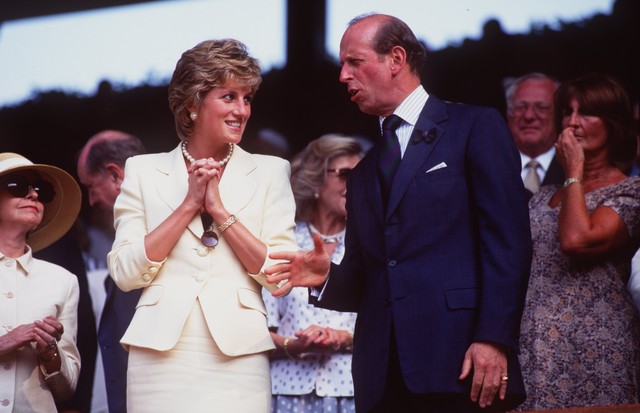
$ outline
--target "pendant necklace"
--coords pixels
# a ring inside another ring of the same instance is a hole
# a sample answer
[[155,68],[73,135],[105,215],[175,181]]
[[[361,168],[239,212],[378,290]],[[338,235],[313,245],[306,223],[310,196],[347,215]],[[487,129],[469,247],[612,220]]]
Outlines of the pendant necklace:
[[207,247],[211,248],[215,248],[218,243],[219,239],[218,235],[213,231],[213,218],[206,212],[201,213],[201,218],[203,225],[203,229],[204,231],[200,239],[202,244]]
[[[219,241],[219,237],[213,230],[213,219],[210,214],[204,212],[200,214],[203,226],[203,233],[200,239],[203,245],[209,248],[215,248]],[[182,153],[185,159],[192,163],[196,162],[196,159],[187,151],[187,141],[182,141],[181,148]],[[227,156],[219,162],[220,166],[223,167],[228,163],[233,153],[234,147],[234,143],[229,143],[229,152]]]

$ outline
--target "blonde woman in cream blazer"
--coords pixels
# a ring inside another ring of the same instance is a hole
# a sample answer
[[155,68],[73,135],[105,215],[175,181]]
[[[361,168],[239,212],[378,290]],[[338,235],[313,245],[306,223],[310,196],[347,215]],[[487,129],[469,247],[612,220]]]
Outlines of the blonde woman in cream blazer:
[[[127,161],[120,194],[114,206],[116,237],[108,262],[111,276],[121,290],[144,289],[133,318],[121,342],[130,351],[127,381],[127,400],[129,413],[183,411],[192,413],[217,411],[270,412],[271,391],[268,352],[274,348],[267,326],[260,281],[264,284],[262,269],[270,265],[268,253],[295,247],[294,223],[295,205],[289,182],[290,168],[288,161],[275,157],[249,154],[237,146],[250,114],[250,102],[259,82],[254,75],[239,71],[237,66],[259,68],[239,42],[230,40],[204,42],[184,53],[176,68],[169,90],[170,102],[183,143],[171,152],[136,156]],[[208,74],[206,83],[184,86],[184,71]],[[219,67],[230,67],[231,77],[216,78]],[[214,222],[207,228],[209,222],[200,216],[207,212]],[[207,243],[216,237],[218,245]]]

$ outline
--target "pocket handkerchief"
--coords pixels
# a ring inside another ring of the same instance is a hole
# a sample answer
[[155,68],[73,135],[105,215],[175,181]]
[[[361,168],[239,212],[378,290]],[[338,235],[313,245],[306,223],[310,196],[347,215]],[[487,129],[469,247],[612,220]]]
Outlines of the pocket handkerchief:
[[446,168],[447,166],[445,162],[442,162],[434,166],[425,172],[426,173],[432,172],[439,169]]

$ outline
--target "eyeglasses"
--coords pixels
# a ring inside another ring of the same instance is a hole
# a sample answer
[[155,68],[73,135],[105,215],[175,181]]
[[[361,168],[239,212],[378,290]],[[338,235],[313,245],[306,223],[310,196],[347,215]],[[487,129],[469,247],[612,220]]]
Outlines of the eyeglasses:
[[32,188],[37,193],[39,202],[48,203],[54,199],[56,193],[52,184],[39,178],[33,182],[30,182],[25,176],[17,174],[13,174],[7,176],[2,179],[1,187],[6,189],[9,194],[14,197],[26,197]]
[[328,169],[326,170],[327,174],[330,174],[336,177],[337,177],[343,181],[346,181],[347,176],[351,173],[352,169],[353,168],[337,168],[335,169]]
[[515,103],[509,107],[511,113],[516,116],[521,116],[527,112],[530,107],[532,108],[535,114],[539,117],[548,117],[551,113],[553,109],[552,105],[548,103],[542,102],[513,102]]

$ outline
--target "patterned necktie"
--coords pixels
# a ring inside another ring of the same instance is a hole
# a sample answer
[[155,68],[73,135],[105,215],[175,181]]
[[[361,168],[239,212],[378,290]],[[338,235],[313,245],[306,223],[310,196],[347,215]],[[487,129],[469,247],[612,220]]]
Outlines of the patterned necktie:
[[529,190],[530,192],[534,193],[538,192],[541,182],[537,170],[540,165],[535,159],[531,159],[526,165],[528,172],[524,179],[524,184],[525,188]]
[[378,170],[384,202],[385,206],[388,201],[392,183],[401,159],[401,152],[396,130],[403,122],[401,118],[396,115],[391,115],[383,120],[382,129],[383,144],[380,154],[378,165]]

